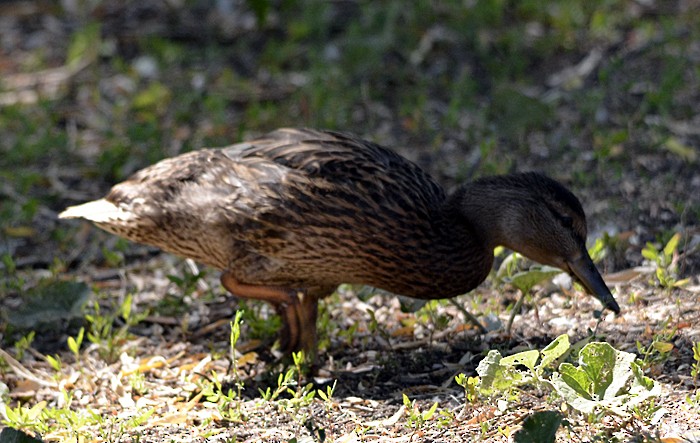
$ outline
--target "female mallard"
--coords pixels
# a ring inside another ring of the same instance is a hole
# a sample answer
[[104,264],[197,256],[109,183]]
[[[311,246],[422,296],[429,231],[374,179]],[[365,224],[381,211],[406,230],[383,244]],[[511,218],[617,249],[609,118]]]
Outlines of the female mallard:
[[100,228],[133,241],[149,244],[222,270],[222,286],[238,297],[264,300],[274,305],[283,319],[282,347],[287,351],[299,349],[315,352],[317,302],[342,283],[366,284],[398,294],[423,299],[449,298],[468,292],[484,280],[492,267],[494,246],[503,245],[541,263],[559,267],[577,279],[608,308],[618,314],[619,307],[586,252],[585,241],[588,227],[580,201],[558,182],[534,172],[484,178],[465,184],[448,197],[442,187],[415,164],[379,145],[341,133],[303,129],[280,129],[257,139],[219,149],[205,149],[170,158],[137,172],[128,180],[114,186],[105,198],[69,208],[59,215],[63,218],[86,218]]

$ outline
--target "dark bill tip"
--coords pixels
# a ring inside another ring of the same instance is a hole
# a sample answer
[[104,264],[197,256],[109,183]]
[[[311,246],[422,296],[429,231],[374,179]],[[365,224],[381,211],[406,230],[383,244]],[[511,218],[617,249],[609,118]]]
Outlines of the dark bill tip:
[[620,308],[588,254],[586,253],[579,258],[568,262],[570,270],[579,282],[585,287],[588,292],[598,298],[605,307],[611,310],[616,314],[620,314]]

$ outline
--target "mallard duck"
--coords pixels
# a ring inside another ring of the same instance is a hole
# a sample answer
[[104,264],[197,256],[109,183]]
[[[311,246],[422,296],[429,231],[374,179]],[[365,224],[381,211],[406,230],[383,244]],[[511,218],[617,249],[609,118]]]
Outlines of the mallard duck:
[[585,244],[588,225],[580,202],[569,190],[551,178],[532,172],[482,178],[459,187],[450,195],[417,165],[382,146],[343,133],[305,129],[280,129],[259,138],[219,149],[203,149],[160,161],[114,186],[105,198],[65,209],[60,218],[83,218],[116,235],[204,263],[222,271],[221,284],[235,296],[269,302],[277,309],[284,323],[280,341],[282,350],[316,352],[317,301],[333,292],[342,283],[364,284],[417,299],[449,298],[468,292],[484,281],[493,265],[493,248],[500,244],[543,264],[559,267],[577,280],[606,307],[618,314],[620,309],[589,256]]

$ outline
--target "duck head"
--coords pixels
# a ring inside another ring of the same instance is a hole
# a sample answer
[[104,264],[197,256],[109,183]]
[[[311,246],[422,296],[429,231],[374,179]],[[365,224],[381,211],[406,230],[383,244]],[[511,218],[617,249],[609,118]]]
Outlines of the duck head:
[[501,245],[518,252],[535,261],[562,269],[583,285],[589,293],[598,298],[604,306],[616,313],[620,312],[619,306],[590,258],[585,244],[587,233],[586,217],[580,202],[573,193],[556,181],[542,174],[530,172],[503,176],[488,177],[477,180],[464,188],[458,206],[461,213],[484,236],[489,247]]

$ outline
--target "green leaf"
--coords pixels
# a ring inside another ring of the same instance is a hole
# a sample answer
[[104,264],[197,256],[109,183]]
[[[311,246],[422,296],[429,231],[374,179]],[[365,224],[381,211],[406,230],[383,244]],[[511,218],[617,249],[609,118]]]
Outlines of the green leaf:
[[99,23],[91,23],[77,31],[72,35],[70,44],[67,53],[67,64],[73,67],[80,64],[85,60],[92,60],[98,55],[101,43],[101,32]]
[[541,411],[528,416],[524,421],[521,429],[514,434],[514,441],[517,443],[551,443],[555,442],[556,432],[561,424],[563,417],[559,412],[553,411]]
[[519,365],[523,365],[529,369],[534,370],[536,364],[540,354],[539,350],[528,350],[502,358],[500,361],[500,366],[506,366],[513,367]]
[[484,395],[490,395],[502,392],[506,392],[513,388],[531,380],[533,376],[530,374],[516,369],[512,366],[500,364],[503,358],[497,350],[491,350],[483,360],[478,364],[477,371],[479,377],[478,390]]
[[675,346],[671,343],[662,341],[656,341],[652,343],[652,347],[660,353],[668,353],[672,351],[674,347]]
[[165,108],[170,101],[172,95],[171,90],[161,83],[154,81],[148,85],[148,87],[137,94],[133,99],[132,103],[134,108],[140,110],[159,110]]
[[643,257],[649,259],[647,260],[655,261],[657,260],[659,255],[659,251],[655,248],[653,244],[649,243],[647,243],[646,247],[642,249],[641,253],[642,253]]
[[666,271],[665,269],[661,267],[657,267],[655,274],[660,284],[665,287],[668,286]]
[[18,328],[25,329],[36,329],[49,328],[53,326],[73,319],[82,317],[82,308],[88,298],[90,291],[87,285],[81,282],[45,280],[41,282],[35,287],[27,291],[22,304],[7,319],[8,323]]
[[570,348],[569,338],[567,334],[563,334],[559,336],[541,351],[542,358],[538,368],[540,371],[548,366],[567,352]]
[[676,250],[679,242],[681,238],[681,234],[679,233],[675,233],[667,243],[663,250],[664,257],[665,256],[670,258]]
[[81,327],[77,336],[77,338],[70,336],[68,337],[67,342],[69,348],[73,354],[77,357],[84,338],[85,328]]
[[572,379],[560,373],[555,372],[552,376],[551,383],[559,395],[573,408],[585,414],[588,414],[592,413],[597,405],[597,402],[590,400],[584,392],[583,395],[581,390],[574,387],[574,384],[571,383]]
[[609,344],[605,343],[610,350],[615,354],[615,361],[612,370],[612,378],[605,389],[604,399],[610,399],[618,395],[625,387],[632,374],[631,367],[636,358],[636,354],[616,350],[611,346]]
[[499,363],[502,358],[501,354],[495,350],[490,350],[485,358],[481,360],[476,370],[480,378],[479,387],[480,391],[485,394],[491,394],[494,382],[503,370]]
[[607,343],[597,342],[593,342],[585,346],[582,350],[579,356],[579,367],[585,371],[591,383],[589,393],[599,398],[603,398],[605,394],[606,389],[612,381],[613,374],[616,358],[616,350]]
[[584,369],[576,367],[569,363],[561,363],[559,370],[559,374],[565,383],[580,396],[590,400],[591,398],[591,387],[592,383],[588,375]]
[[671,137],[662,144],[663,147],[670,152],[676,155],[685,161],[689,163],[693,163],[697,160],[698,156],[696,148],[691,145],[690,146],[681,142],[677,137]]
[[435,402],[431,407],[430,409],[422,413],[422,417],[424,421],[430,420],[433,416],[438,406],[438,402]]
[[541,282],[549,279],[564,272],[560,269],[547,266],[543,266],[538,268],[533,268],[527,271],[519,272],[512,276],[509,282],[526,294],[532,287]]
[[553,374],[551,382],[556,391],[574,408],[584,413],[589,414],[601,409],[609,411],[622,416],[628,415],[629,410],[650,397],[660,395],[660,385],[654,381],[644,376],[640,368],[635,362],[635,354],[616,350],[607,343],[594,342],[586,345],[581,351],[579,358],[579,368],[564,362],[560,367],[558,373]]

